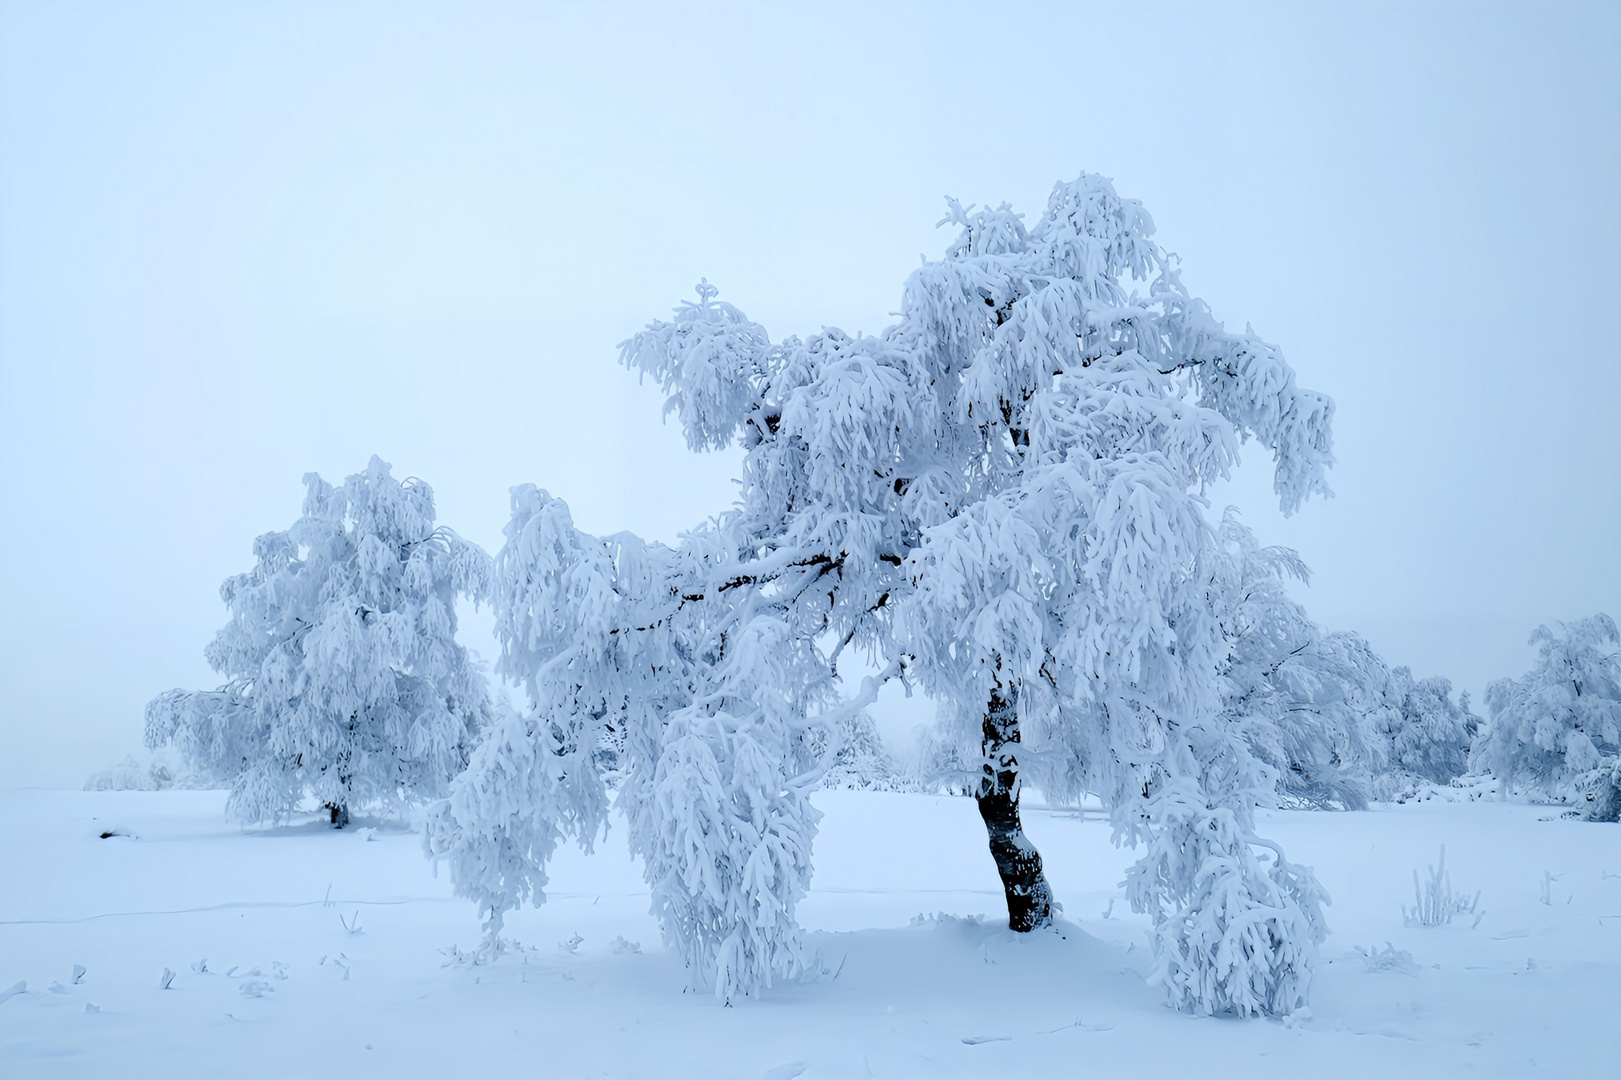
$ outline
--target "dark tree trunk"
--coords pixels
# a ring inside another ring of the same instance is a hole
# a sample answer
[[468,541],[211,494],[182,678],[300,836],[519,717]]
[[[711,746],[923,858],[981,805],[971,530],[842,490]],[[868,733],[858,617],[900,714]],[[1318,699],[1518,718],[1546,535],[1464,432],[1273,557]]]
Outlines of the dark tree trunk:
[[324,808],[330,812],[330,823],[334,829],[341,829],[349,825],[350,817],[347,806],[341,804],[329,803]]
[[1005,890],[1011,930],[1026,932],[1052,924],[1052,894],[1044,876],[1040,854],[1023,832],[1018,808],[1019,784],[1016,752],[1020,737],[1014,692],[999,688],[992,694],[983,722],[984,773],[976,796],[979,812],[987,828],[990,849]]

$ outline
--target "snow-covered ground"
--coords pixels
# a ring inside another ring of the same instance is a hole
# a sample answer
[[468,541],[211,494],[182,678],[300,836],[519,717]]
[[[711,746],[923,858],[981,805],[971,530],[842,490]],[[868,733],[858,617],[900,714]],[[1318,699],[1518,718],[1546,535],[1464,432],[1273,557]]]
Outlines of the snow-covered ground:
[[[799,910],[820,964],[819,976],[726,1009],[708,995],[685,993],[680,961],[661,946],[644,887],[617,828],[593,857],[570,849],[555,861],[549,903],[509,918],[508,933],[527,947],[481,964],[464,955],[479,945],[476,913],[421,856],[420,837],[401,826],[363,821],[337,834],[315,821],[244,832],[224,820],[222,792],[25,792],[0,795],[0,992],[26,979],[27,991],[0,1000],[0,1070],[7,1078],[120,1076],[960,1077],[1039,1076],[1601,1076],[1621,1057],[1621,830],[1563,819],[1556,809],[1499,803],[1420,803],[1345,814],[1280,812],[1262,815],[1261,830],[1314,869],[1336,900],[1311,1016],[1290,1023],[1185,1017],[1167,1010],[1141,976],[1148,966],[1146,923],[1126,909],[1117,886],[1131,855],[1114,849],[1099,816],[1026,807],[1027,826],[1043,852],[1067,921],[1053,934],[1011,935],[981,826],[969,799],[825,791],[814,888]],[[1479,895],[1480,912],[1436,929],[1404,926],[1402,906],[1413,902],[1413,871],[1433,864],[1443,843],[1454,886]],[[1388,944],[1411,957],[1373,965],[1359,952]]]

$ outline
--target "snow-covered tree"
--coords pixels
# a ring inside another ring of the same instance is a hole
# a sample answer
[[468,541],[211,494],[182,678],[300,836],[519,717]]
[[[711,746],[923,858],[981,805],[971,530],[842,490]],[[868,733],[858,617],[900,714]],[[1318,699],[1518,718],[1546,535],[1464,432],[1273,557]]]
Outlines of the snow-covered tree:
[[1368,799],[1369,710],[1381,706],[1388,672],[1372,651],[1355,635],[1328,635],[1287,592],[1287,579],[1309,581],[1309,570],[1292,549],[1261,546],[1231,508],[1224,516],[1218,533],[1221,556],[1211,577],[1210,602],[1223,634],[1225,651],[1217,666],[1224,718],[1244,739],[1251,751],[1276,773],[1279,798],[1292,805],[1361,809]]
[[838,739],[838,746],[822,777],[823,788],[889,791],[913,789],[912,783],[903,776],[871,717],[865,711],[851,713],[837,732],[818,732],[822,738],[813,738],[813,748],[825,747],[830,739]]
[[483,597],[489,586],[489,556],[435,521],[433,490],[420,480],[393,480],[389,465],[374,456],[367,469],[336,488],[309,473],[302,515],[288,531],[263,534],[254,542],[255,568],[227,580],[220,591],[231,617],[204,652],[211,666],[228,680],[217,691],[167,691],[147,706],[145,738],[150,747],[173,744],[195,769],[230,786],[229,812],[247,823],[282,819],[310,796],[329,811],[333,825],[343,826],[352,808],[438,797],[465,765],[474,737],[491,713],[485,680],[455,639],[457,596]]
[[176,789],[194,789],[208,786],[208,778],[196,775],[168,748],[162,748],[147,756],[148,760],[138,760],[134,754],[127,755],[111,768],[97,771],[89,776],[83,786],[86,791],[126,790],[153,791]]
[[1222,683],[1223,715],[1242,735],[1253,752],[1277,773],[1279,794],[1285,803],[1318,808],[1362,809],[1370,797],[1389,798],[1422,782],[1445,783],[1465,772],[1468,749],[1480,720],[1469,711],[1467,695],[1454,704],[1449,681],[1439,677],[1415,681],[1406,667],[1392,670],[1364,639],[1353,633],[1324,631],[1287,592],[1287,580],[1308,581],[1309,570],[1292,549],[1261,546],[1230,509],[1218,529],[1224,556],[1211,584],[1211,598],[1227,644],[1227,655],[1218,668]]
[[[1202,508],[1202,488],[1228,473],[1242,440],[1253,437],[1275,456],[1277,492],[1286,511],[1325,487],[1332,403],[1300,388],[1277,350],[1248,333],[1230,334],[1183,287],[1175,263],[1153,240],[1149,215],[1098,176],[1056,186],[1044,215],[1031,229],[1007,207],[976,212],[951,202],[947,221],[962,230],[943,260],[923,264],[905,284],[900,322],[873,338],[832,331],[773,344],[765,330],[703,286],[699,300],[633,338],[623,349],[627,363],[660,381],[695,450],[739,440],[746,451],[741,502],[724,526],[743,565],[728,572],[751,588],[790,598],[804,632],[833,643],[829,660],[851,644],[924,687],[959,741],[978,744],[979,802],[1015,929],[1034,929],[1052,920],[1052,894],[1017,814],[1024,754],[1047,784],[1096,792],[1115,808],[1122,838],[1180,846],[1211,835],[1202,816],[1156,812],[1166,791],[1232,813],[1234,824],[1196,867],[1155,859],[1137,899],[1158,915],[1164,944],[1178,922],[1207,912],[1196,886],[1203,865],[1248,860],[1251,771],[1220,770],[1237,788],[1184,787],[1185,778],[1217,775],[1200,753],[1228,753],[1228,741],[1190,738],[1220,712],[1215,670],[1223,642],[1203,591],[1216,545]],[[1285,1011],[1299,1003],[1316,926],[1305,877],[1278,860],[1264,874],[1276,888],[1228,890],[1215,941],[1242,949],[1239,925],[1270,927],[1241,970],[1204,980],[1216,958],[1201,947],[1185,959],[1202,977],[1166,981],[1179,1005],[1202,1010]],[[1257,994],[1238,985],[1254,977],[1267,986]]]
[[1399,722],[1391,723],[1387,714],[1381,716],[1375,730],[1383,740],[1384,769],[1374,777],[1374,795],[1385,800],[1418,783],[1445,784],[1467,773],[1470,749],[1483,723],[1472,711],[1467,690],[1454,702],[1450,680],[1437,676],[1416,680],[1407,667],[1397,667],[1391,672],[1388,695],[1397,705]]
[[1538,627],[1529,640],[1539,652],[1534,668],[1519,678],[1497,680],[1487,687],[1488,721],[1470,756],[1473,769],[1495,775],[1505,787],[1519,787],[1545,797],[1599,803],[1593,816],[1605,817],[1611,797],[1607,792],[1621,754],[1621,638],[1613,618],[1600,614],[1572,622]]
[[626,533],[600,540],[576,529],[563,502],[530,485],[515,489],[506,543],[496,559],[494,602],[502,653],[497,670],[526,689],[528,713],[508,718],[476,750],[470,765],[429,819],[429,853],[448,862],[459,891],[481,904],[495,933],[505,913],[523,902],[543,902],[547,861],[559,841],[573,837],[588,847],[605,822],[608,800],[596,747],[605,724],[622,733],[616,801],[628,820],[630,849],[641,858],[666,938],[686,958],[694,979],[725,1001],[800,974],[805,962],[793,910],[809,885],[811,845],[819,815],[808,802],[853,708],[820,714],[832,701],[832,678],[810,640],[784,621],[785,605],[762,592],[731,585],[722,567],[736,565],[719,528],[698,529],[678,548],[645,543]]
[[[1151,218],[1100,177],[1056,185],[1044,216],[1030,229],[1007,207],[975,212],[950,202],[947,220],[962,230],[942,260],[924,263],[906,282],[899,322],[875,337],[830,330],[777,342],[711,288],[623,345],[625,363],[660,382],[695,451],[740,443],[745,452],[739,504],[673,549],[580,536],[539,493],[522,493],[497,570],[504,673],[531,683],[530,747],[497,753],[457,783],[431,842],[492,912],[543,883],[544,859],[560,836],[595,828],[595,794],[559,795],[584,766],[582,733],[612,712],[626,715],[626,767],[620,793],[668,935],[700,974],[745,990],[797,970],[792,902],[808,874],[814,815],[804,795],[817,770],[809,729],[835,730],[889,678],[906,678],[940,703],[945,739],[962,747],[1016,930],[1052,922],[1053,896],[1017,812],[1026,771],[1057,792],[1094,791],[1113,808],[1119,838],[1150,845],[1132,880],[1133,903],[1155,915],[1162,981],[1177,1006],[1205,1012],[1288,1012],[1303,1002],[1321,926],[1315,883],[1253,834],[1252,805],[1270,796],[1271,775],[1222,720],[1218,669],[1227,647],[1207,593],[1219,550],[1201,492],[1230,469],[1251,437],[1275,458],[1275,488],[1285,511],[1326,488],[1332,402],[1300,388],[1278,351],[1250,333],[1229,333],[1182,285],[1175,261],[1154,242]],[[850,647],[867,653],[881,673],[838,704],[837,660]]]

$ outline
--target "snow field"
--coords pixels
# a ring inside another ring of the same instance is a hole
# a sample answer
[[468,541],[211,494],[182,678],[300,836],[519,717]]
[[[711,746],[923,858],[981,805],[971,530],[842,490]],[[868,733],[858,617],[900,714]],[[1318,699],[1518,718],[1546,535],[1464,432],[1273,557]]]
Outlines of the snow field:
[[[340,834],[309,818],[281,828],[240,830],[223,818],[224,792],[60,792],[31,790],[0,795],[0,991],[26,980],[27,989],[0,1002],[0,1073],[20,1077],[234,1076],[859,1077],[989,1077],[1031,1074],[1316,1076],[1596,1076],[1621,1054],[1615,987],[1621,984],[1621,836],[1614,827],[1566,820],[1553,808],[1491,802],[1378,805],[1368,813],[1263,813],[1257,829],[1311,866],[1335,900],[1310,1016],[1287,1022],[1189,1018],[1166,1009],[1142,977],[1148,966],[1148,921],[1127,911],[1118,886],[1132,854],[1115,849],[1098,814],[1025,808],[1065,915],[1058,932],[1019,937],[1006,930],[1001,892],[972,800],[835,790],[816,795],[823,817],[812,890],[799,909],[820,974],[724,1009],[710,995],[686,993],[679,958],[661,944],[638,867],[626,857],[620,821],[594,856],[560,848],[546,906],[512,914],[506,933],[525,947],[478,963],[478,915],[421,856],[421,837],[398,824],[364,821]],[[1401,910],[1443,843],[1454,889],[1480,896],[1481,915],[1436,928],[1405,926]]]

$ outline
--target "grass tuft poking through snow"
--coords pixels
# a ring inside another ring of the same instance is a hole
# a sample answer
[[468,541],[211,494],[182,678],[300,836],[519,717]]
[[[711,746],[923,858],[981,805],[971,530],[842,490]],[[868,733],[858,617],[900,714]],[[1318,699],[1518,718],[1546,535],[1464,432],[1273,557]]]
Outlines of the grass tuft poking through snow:
[[1410,927],[1436,927],[1446,925],[1459,915],[1475,914],[1474,926],[1478,924],[1484,913],[1476,911],[1480,895],[1478,891],[1472,896],[1454,894],[1446,867],[1446,847],[1442,844],[1438,864],[1430,866],[1428,878],[1421,885],[1417,869],[1413,872],[1415,903],[1412,908],[1403,908],[1404,922]]
[[1393,971],[1415,976],[1419,969],[1410,951],[1403,949],[1398,949],[1388,940],[1382,950],[1376,947],[1366,948],[1357,945],[1356,951],[1362,957],[1366,970],[1370,973]]

